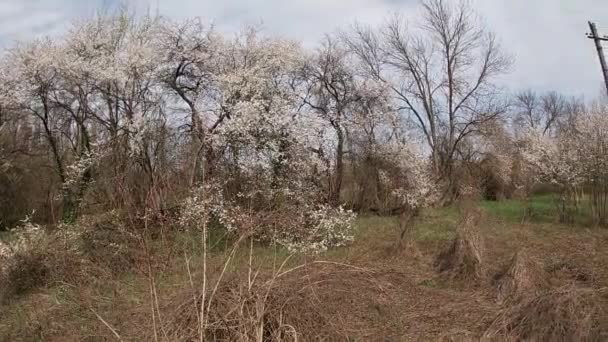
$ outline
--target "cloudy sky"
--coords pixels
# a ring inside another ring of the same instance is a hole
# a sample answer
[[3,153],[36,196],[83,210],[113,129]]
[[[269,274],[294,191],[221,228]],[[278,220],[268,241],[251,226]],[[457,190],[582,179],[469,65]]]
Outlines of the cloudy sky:
[[[139,12],[149,10],[155,13],[176,18],[197,16],[213,21],[222,31],[234,31],[244,24],[262,23],[267,32],[301,40],[311,47],[323,34],[348,25],[356,20],[364,23],[375,24],[381,23],[386,16],[396,11],[415,17],[418,0],[145,0],[0,0],[0,46],[9,46],[15,41],[45,35],[58,35],[69,26],[71,20],[89,16],[99,11],[110,11],[122,3]],[[585,38],[588,20],[595,20],[602,31],[608,35],[608,0],[471,0],[486,23],[497,35],[506,49],[516,57],[516,63],[511,74],[503,78],[504,84],[513,90],[528,88],[543,90],[557,90],[570,95],[581,95],[591,99],[599,95],[602,88],[601,72],[592,41]]]

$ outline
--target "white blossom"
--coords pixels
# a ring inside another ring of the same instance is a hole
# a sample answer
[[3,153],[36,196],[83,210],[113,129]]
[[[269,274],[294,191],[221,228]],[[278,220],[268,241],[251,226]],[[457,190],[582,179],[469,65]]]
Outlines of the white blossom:
[[31,215],[27,215],[20,223],[18,227],[11,230],[11,240],[4,242],[0,241],[0,273],[6,272],[8,268],[13,267],[15,260],[15,256],[18,254],[27,254],[31,253],[33,249],[37,248],[43,237],[44,232],[41,226],[33,223],[32,224]]
[[425,158],[411,145],[395,143],[390,143],[385,145],[380,146],[380,153],[395,169],[388,173],[385,171],[382,176],[383,179],[390,179],[389,184],[393,184],[392,193],[401,203],[411,210],[414,210],[432,205],[437,201],[439,193],[432,175],[430,162]]

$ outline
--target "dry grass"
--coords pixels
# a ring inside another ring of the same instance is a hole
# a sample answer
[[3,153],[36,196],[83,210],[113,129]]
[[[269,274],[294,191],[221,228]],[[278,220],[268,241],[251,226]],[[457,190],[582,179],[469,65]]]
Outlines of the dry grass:
[[588,265],[582,265],[573,260],[568,260],[564,259],[560,260],[553,260],[544,267],[554,281],[559,282],[563,282],[583,284],[593,284],[595,280],[596,276]]
[[516,298],[525,294],[532,294],[547,288],[549,285],[548,276],[544,271],[540,263],[532,257],[524,249],[516,253],[511,260],[507,268],[495,278],[495,282],[497,289],[497,302],[502,303],[510,299]]
[[[492,340],[605,340],[608,322],[605,318],[608,252],[605,248],[608,232],[545,224],[504,222],[469,208],[459,218],[455,209],[427,212],[406,236],[406,246],[399,247],[399,232],[394,230],[396,218],[366,218],[355,243],[347,248],[334,249],[318,257],[292,256],[281,268],[281,261],[289,255],[284,251],[244,242],[221,277],[229,250],[217,247],[208,253],[204,335],[208,340],[245,341],[372,340],[406,341],[413,340],[470,341],[485,338]],[[0,305],[0,340],[15,341],[45,340],[50,341],[117,340],[117,334],[124,341],[149,340],[168,341],[200,340],[200,317],[203,288],[202,254],[189,243],[196,235],[149,239],[151,259],[141,258],[142,250],[125,250],[103,247],[114,243],[122,248],[120,228],[97,224],[98,231],[90,231],[81,240],[88,249],[74,255],[59,241],[48,240],[48,251],[38,264],[54,270],[23,293]],[[448,267],[438,277],[435,261],[437,254],[446,255],[447,242],[450,248]],[[498,274],[491,283],[486,274]],[[115,266],[125,262],[124,272]],[[184,251],[188,256],[189,263],[184,263]]]
[[[348,265],[321,261],[318,261],[271,274],[258,273],[252,279],[236,274],[226,278],[219,287],[209,312],[204,333],[207,340],[220,341],[277,341],[346,340],[352,336],[388,336],[382,325],[374,326],[374,322],[381,322],[383,314],[388,313],[394,286],[372,271]],[[171,319],[166,323],[165,330],[170,340],[181,341],[196,340],[200,334],[199,326],[200,318],[198,309],[201,304],[202,294],[186,290],[171,302],[169,306],[177,306],[169,310]]]
[[486,272],[484,262],[485,244],[479,228],[479,224],[481,219],[481,212],[476,209],[468,208],[464,210],[462,219],[456,230],[456,236],[449,248],[441,252],[438,256],[435,263],[438,270],[442,277],[452,280],[479,282],[484,279]]
[[519,341],[523,340],[532,341],[602,341],[608,337],[608,318],[606,314],[606,290],[601,291],[568,286],[537,294],[532,293],[524,296],[515,304],[502,310],[495,319],[486,332],[484,338]]

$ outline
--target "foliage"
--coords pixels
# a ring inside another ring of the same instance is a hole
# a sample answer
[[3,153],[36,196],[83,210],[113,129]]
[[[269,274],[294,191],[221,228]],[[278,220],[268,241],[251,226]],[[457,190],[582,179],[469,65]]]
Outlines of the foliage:
[[277,230],[277,236],[276,241],[287,248],[290,252],[311,253],[317,253],[326,251],[330,248],[345,246],[354,241],[354,220],[357,216],[350,211],[346,211],[340,207],[336,209],[326,205],[322,205],[317,208],[308,208],[296,217],[292,217],[293,221],[288,227],[279,227],[283,229]]
[[431,166],[428,161],[413,148],[415,147],[402,144],[387,144],[380,148],[379,154],[383,156],[386,167],[381,169],[381,178],[387,186],[392,188],[391,194],[397,199],[399,204],[405,207],[407,211],[414,212],[422,208],[434,205],[439,197],[439,190],[435,181],[432,177]]
[[591,199],[589,202],[597,224],[606,224],[606,178],[606,168],[608,161],[605,147],[608,142],[608,121],[605,114],[606,109],[597,109],[587,114],[580,114],[569,128],[560,132],[556,137],[550,137],[534,130],[530,131],[525,140],[522,155],[530,173],[535,177],[536,182],[552,184],[558,188],[559,196],[560,220],[571,219],[572,214],[577,211],[584,191],[589,189]]

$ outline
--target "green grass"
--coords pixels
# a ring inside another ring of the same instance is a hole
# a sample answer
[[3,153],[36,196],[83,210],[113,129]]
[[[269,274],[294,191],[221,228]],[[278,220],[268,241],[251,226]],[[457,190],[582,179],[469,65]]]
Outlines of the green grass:
[[425,279],[418,284],[425,287],[434,288],[438,288],[439,286],[437,279]]
[[[547,224],[559,224],[559,215],[557,207],[557,194],[545,194],[532,196],[527,203],[520,200],[486,201],[481,201],[480,206],[493,216],[508,223],[518,223],[523,221],[526,206],[528,209],[525,218],[526,222],[530,223]],[[587,200],[583,199],[573,217],[573,226],[591,226],[593,220]]]
[[532,196],[527,204],[523,201],[517,200],[489,201],[481,201],[480,206],[493,216],[511,223],[521,222],[524,217],[525,210],[527,205],[529,211],[526,216],[526,221],[534,223],[554,223],[557,219],[557,213],[554,195],[550,194]]
[[397,231],[399,222],[398,217],[364,216],[366,215],[357,217],[355,224],[355,241],[360,240],[365,240],[379,235],[383,236]]
[[[520,224],[527,207],[528,209],[525,222],[551,228],[566,226],[558,224],[558,214],[554,194],[543,194],[532,196],[527,203],[520,200],[482,201],[478,204],[493,218],[506,224]],[[422,242],[443,241],[453,239],[455,232],[455,228],[460,218],[459,210],[455,205],[451,207],[426,209],[420,217],[416,219],[414,232],[416,240]],[[399,235],[399,217],[360,216],[356,222],[356,241],[367,241],[371,239],[397,239]],[[573,226],[586,226],[589,221],[589,215],[583,207],[576,215]]]
[[444,208],[440,208],[430,209],[424,212],[422,216],[416,221],[415,232],[415,239],[422,242],[431,241],[439,241],[452,239],[455,233],[455,227],[459,219],[459,213],[457,207],[448,207]]
[[[454,207],[447,207],[445,208],[435,208],[425,210],[420,217],[416,218],[414,222],[414,238],[418,241],[424,242],[428,241],[449,240],[454,236],[455,226],[459,218],[458,208]],[[355,221],[356,228],[355,241],[364,243],[369,240],[376,240],[381,239],[386,241],[387,239],[394,240],[399,238],[400,230],[400,218],[395,216],[393,217],[369,216],[361,216]]]

